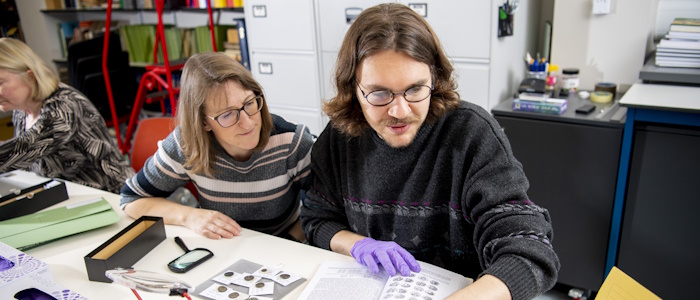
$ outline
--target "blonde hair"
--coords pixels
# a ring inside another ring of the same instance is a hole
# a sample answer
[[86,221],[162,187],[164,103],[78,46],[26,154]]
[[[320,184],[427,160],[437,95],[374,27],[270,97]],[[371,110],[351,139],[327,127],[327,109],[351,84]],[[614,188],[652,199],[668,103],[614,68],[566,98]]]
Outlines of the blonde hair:
[[[212,176],[215,159],[213,148],[215,138],[211,132],[207,132],[204,128],[205,113],[204,109],[208,99],[213,99],[211,94],[223,92],[223,88],[227,82],[232,81],[238,83],[243,89],[252,91],[255,95],[264,96],[261,86],[253,78],[249,71],[244,68],[240,63],[222,53],[214,52],[207,52],[194,55],[189,58],[185,64],[181,78],[181,85],[176,118],[181,130],[181,142],[180,146],[186,158],[184,167],[197,174],[204,174]],[[261,111],[262,125],[259,142],[254,151],[262,150],[268,142],[274,123],[267,107],[264,103]]]
[[429,111],[425,122],[434,122],[448,112],[458,107],[460,101],[456,82],[453,76],[453,67],[443,50],[437,36],[425,20],[406,5],[394,3],[387,3],[374,6],[364,10],[352,24],[344,39],[337,59],[334,79],[338,93],[334,98],[324,104],[323,109],[336,129],[350,136],[359,136],[369,125],[364,116],[355,91],[356,71],[364,59],[385,50],[392,50],[403,53],[420,62],[427,64],[430,68],[434,89],[431,96]]
[[[29,47],[21,41],[10,38],[0,38],[0,69],[8,71],[21,76],[27,85],[28,84],[32,92],[31,96],[33,100],[42,101],[50,96],[58,88],[59,79],[54,70],[48,67],[44,61]],[[31,71],[31,75],[26,71]]]

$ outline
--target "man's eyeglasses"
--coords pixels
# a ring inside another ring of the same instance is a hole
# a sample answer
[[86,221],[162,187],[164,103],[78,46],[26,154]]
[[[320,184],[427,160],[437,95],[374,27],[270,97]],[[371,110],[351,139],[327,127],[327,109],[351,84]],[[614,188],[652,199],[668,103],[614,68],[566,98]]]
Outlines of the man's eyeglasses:
[[397,93],[387,90],[377,90],[366,93],[363,88],[367,89],[357,81],[356,81],[364,98],[373,106],[384,106],[390,104],[394,99],[396,94],[402,95],[406,101],[414,103],[422,101],[428,98],[431,94],[433,90],[433,86],[421,85],[412,87],[401,93]]
[[246,101],[242,108],[236,109],[232,109],[224,112],[215,117],[205,116],[213,120],[218,122],[221,127],[225,128],[230,127],[236,124],[239,120],[240,116],[240,112],[243,111],[249,116],[253,116],[261,110],[263,106],[263,96],[259,95],[254,98]]

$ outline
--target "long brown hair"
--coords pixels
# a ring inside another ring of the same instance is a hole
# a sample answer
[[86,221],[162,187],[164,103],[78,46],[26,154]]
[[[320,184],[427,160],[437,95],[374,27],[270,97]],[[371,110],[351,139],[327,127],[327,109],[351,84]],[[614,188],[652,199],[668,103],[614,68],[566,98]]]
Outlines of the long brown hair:
[[[215,100],[217,93],[223,93],[224,86],[229,81],[233,81],[239,84],[245,90],[250,90],[256,95],[260,95],[264,97],[262,87],[240,63],[222,53],[212,52],[207,52],[194,55],[186,61],[182,74],[180,96],[178,101],[177,120],[181,130],[181,142],[180,147],[187,158],[184,167],[197,174],[203,173],[207,175],[212,176],[215,159],[213,148],[215,139],[214,134],[203,129],[205,116],[204,107],[208,99]],[[260,112],[262,121],[259,143],[253,150],[258,151],[265,147],[269,139],[273,126],[272,118],[266,104],[264,104]]]
[[336,96],[324,104],[324,111],[338,130],[350,136],[359,136],[369,125],[363,115],[355,89],[356,71],[364,59],[384,50],[392,50],[406,54],[418,61],[427,64],[430,68],[434,89],[426,122],[434,122],[448,112],[459,106],[460,98],[456,91],[457,85],[453,73],[454,69],[443,50],[437,36],[426,21],[406,5],[394,3],[387,3],[371,7],[363,11],[354,22],[345,36],[337,59],[335,72]]

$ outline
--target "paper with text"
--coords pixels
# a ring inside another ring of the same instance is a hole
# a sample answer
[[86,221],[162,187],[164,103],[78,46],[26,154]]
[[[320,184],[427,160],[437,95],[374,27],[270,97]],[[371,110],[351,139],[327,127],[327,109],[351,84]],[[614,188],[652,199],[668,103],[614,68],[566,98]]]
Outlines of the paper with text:
[[299,299],[304,300],[323,300],[327,299],[342,300],[349,300],[404,299],[413,298],[427,300],[434,300],[443,299],[471,283],[473,280],[458,274],[424,262],[419,262],[422,270],[418,273],[411,273],[407,278],[399,275],[391,277],[382,269],[378,274],[372,274],[368,268],[355,262],[327,261],[321,264],[313,277],[301,295]]

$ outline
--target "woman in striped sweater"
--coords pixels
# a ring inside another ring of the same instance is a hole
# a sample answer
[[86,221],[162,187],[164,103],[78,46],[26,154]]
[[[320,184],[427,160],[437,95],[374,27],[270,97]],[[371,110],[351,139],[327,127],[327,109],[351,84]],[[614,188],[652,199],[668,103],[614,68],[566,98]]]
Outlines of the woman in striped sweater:
[[[230,238],[239,234],[242,227],[301,241],[305,239],[298,220],[300,191],[308,188],[310,181],[310,153],[313,137],[305,126],[292,124],[279,117],[269,113],[261,87],[239,63],[221,53],[202,53],[189,58],[183,70],[177,118],[178,125],[168,137],[159,143],[157,151],[136,175],[127,180],[121,192],[121,205],[127,214],[135,218],[145,215],[162,216],[166,224],[185,226],[211,239]],[[195,208],[176,203],[165,198],[178,188],[191,181],[197,186],[199,207]]]

